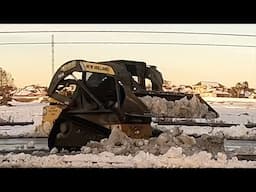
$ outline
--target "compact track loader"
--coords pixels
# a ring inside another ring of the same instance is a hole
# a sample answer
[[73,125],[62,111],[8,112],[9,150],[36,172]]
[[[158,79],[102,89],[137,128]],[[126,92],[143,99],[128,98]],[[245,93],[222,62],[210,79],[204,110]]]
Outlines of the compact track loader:
[[[186,97],[190,99],[195,95],[172,92],[166,92],[162,90],[163,80],[161,73],[157,70],[155,66],[148,66],[143,62],[120,60],[101,62],[94,62],[82,60],[72,60],[62,65],[56,72],[51,81],[48,91],[48,95],[55,101],[44,108],[43,123],[44,127],[49,130],[48,143],[49,149],[55,147],[59,149],[63,148],[68,149],[78,149],[85,145],[88,141],[94,140],[98,141],[109,136],[112,128],[116,127],[120,129],[130,137],[135,138],[148,138],[152,136],[152,130],[151,125],[152,114],[149,108],[142,102],[141,97],[148,96],[164,98],[169,101],[175,101]],[[198,95],[196,96],[202,104],[206,105],[209,111],[213,114],[215,119],[219,114]],[[145,85],[146,79],[151,82],[152,87],[149,91]]]

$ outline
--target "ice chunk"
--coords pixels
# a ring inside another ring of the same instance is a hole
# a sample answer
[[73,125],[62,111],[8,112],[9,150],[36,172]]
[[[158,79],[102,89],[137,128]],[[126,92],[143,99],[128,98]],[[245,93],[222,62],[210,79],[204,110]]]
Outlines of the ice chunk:
[[58,153],[58,150],[55,146],[52,150],[51,148],[50,154],[53,154]]

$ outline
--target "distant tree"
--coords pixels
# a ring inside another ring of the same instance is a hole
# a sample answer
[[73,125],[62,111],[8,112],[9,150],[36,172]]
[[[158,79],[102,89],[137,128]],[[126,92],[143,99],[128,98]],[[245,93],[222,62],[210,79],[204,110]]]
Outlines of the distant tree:
[[236,88],[235,87],[231,87],[228,92],[231,94],[231,97],[238,97]]
[[14,87],[14,80],[11,74],[7,72],[3,69],[0,67],[0,85],[1,89],[3,87]]
[[249,83],[246,81],[242,82],[240,82],[236,83],[235,87],[232,87],[230,90],[230,94],[231,92],[232,97],[243,97],[245,96],[245,92],[247,91],[251,91],[253,90],[249,88]]
[[239,81],[237,84],[236,82],[235,88],[240,89],[242,88],[242,85]]
[[249,85],[247,81],[244,81],[242,84],[242,86],[245,91],[249,89]]
[[9,96],[11,92],[11,91],[15,90],[14,80],[11,74],[7,72],[2,68],[0,66],[0,96],[4,96],[2,97],[5,98],[9,97]]

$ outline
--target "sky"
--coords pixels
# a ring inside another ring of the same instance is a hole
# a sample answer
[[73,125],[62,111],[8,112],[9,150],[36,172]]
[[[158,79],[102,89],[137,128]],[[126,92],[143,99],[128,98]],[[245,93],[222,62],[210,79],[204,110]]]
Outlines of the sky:
[[[197,43],[251,45],[256,46],[256,37],[203,35],[173,34],[117,33],[98,33],[94,32],[88,33],[21,33],[7,34],[2,32],[6,31],[53,30],[124,30],[137,31],[141,30],[146,31],[173,31],[184,32],[250,34],[256,35],[256,24],[0,24],[0,55],[1,61],[0,67],[11,73],[14,79],[14,84],[18,87],[33,84],[48,86],[51,80],[52,74],[52,49],[50,44],[42,45],[1,45],[1,43],[10,42],[51,42],[51,36],[54,35],[54,42],[69,41],[99,41],[130,42]],[[193,85],[200,81],[211,81],[218,82],[229,87],[233,86],[238,82],[248,81],[250,87],[256,88],[256,48],[207,46],[177,45],[108,45],[93,45],[89,44],[77,45],[54,45],[54,69],[57,70],[60,65],[70,60],[77,59],[81,59],[91,61],[103,61],[121,59],[140,61],[144,61],[149,65],[156,65],[158,69],[162,72],[164,79],[176,85]]]

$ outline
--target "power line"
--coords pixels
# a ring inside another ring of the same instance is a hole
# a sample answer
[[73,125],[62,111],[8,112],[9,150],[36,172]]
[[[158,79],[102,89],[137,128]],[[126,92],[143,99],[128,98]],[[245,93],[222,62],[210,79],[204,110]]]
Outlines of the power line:
[[0,45],[47,45],[52,43],[50,42],[8,42],[4,43],[0,43]]
[[35,31],[31,30],[29,31],[0,31],[0,34],[22,33],[132,33],[159,34],[178,34],[197,35],[208,35],[223,36],[227,36],[246,37],[256,37],[256,34],[244,34],[226,33],[208,32],[193,32],[175,31],[139,31],[121,30],[41,30]]
[[[183,46],[181,45],[188,46],[208,46],[227,47],[232,47],[251,48],[255,48],[256,46],[256,45],[251,45],[233,44],[220,44],[202,43],[187,43],[169,42],[165,42],[167,43],[161,42],[117,42],[105,41],[99,42],[101,41],[95,42],[89,42],[84,41],[86,42],[54,42],[55,45],[59,44],[60,45],[82,44],[93,44],[117,45],[174,45]],[[52,44],[52,42],[7,42],[5,43],[0,43],[0,46],[11,45],[45,45]]]

